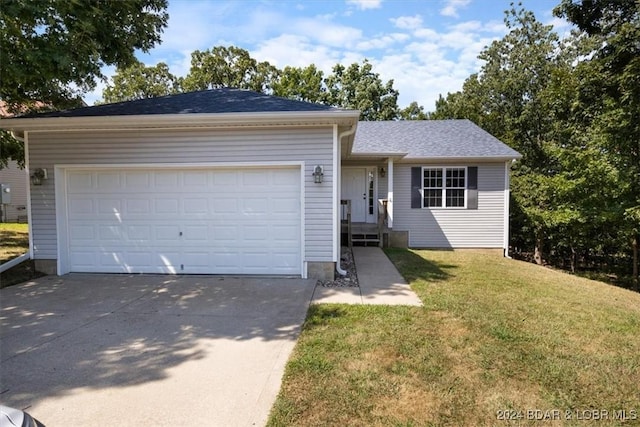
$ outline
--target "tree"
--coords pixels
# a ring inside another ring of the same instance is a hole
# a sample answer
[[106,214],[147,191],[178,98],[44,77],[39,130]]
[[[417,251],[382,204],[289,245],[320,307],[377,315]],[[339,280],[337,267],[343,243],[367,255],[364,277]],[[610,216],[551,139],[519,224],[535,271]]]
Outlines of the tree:
[[137,48],[145,53],[160,41],[160,34],[167,23],[167,0],[136,0],[120,1],[100,0],[84,1],[48,0],[4,0],[0,9],[0,49],[2,53],[2,65],[0,69],[0,97],[11,107],[22,107],[39,101],[49,105],[58,107],[76,99],[84,92],[94,88],[96,79],[104,77],[100,68],[105,65],[127,66],[135,61],[134,52]]
[[602,141],[603,153],[619,170],[623,185],[619,201],[623,212],[620,232],[628,236],[633,255],[633,275],[638,289],[640,280],[638,271],[640,238],[640,42],[640,4],[635,0],[584,0],[578,3],[568,0],[563,0],[554,12],[557,16],[564,17],[579,27],[581,37],[585,39],[591,48],[577,66],[575,71],[581,76],[576,109],[580,114],[576,116],[583,119],[578,122],[584,130]]
[[272,82],[278,78],[279,70],[267,62],[259,62],[250,56],[249,52],[241,48],[236,47],[217,46],[209,50],[202,51],[196,50],[192,54],[190,71],[183,84],[185,91],[205,90],[213,88],[228,87],[253,90],[259,92],[270,93]]
[[181,92],[182,79],[179,78],[170,73],[168,66],[164,63],[160,63],[155,66],[146,66],[140,62],[136,62],[135,64],[125,68],[117,70],[116,74],[112,77],[112,81],[103,91],[103,101],[109,103],[163,96],[176,93]]
[[558,149],[561,145],[561,136],[549,111],[555,101],[549,90],[552,80],[570,68],[570,58],[563,49],[559,39],[550,26],[546,26],[537,21],[532,12],[512,7],[506,14],[505,24],[510,31],[500,40],[495,41],[478,55],[484,62],[479,73],[471,76],[465,81],[462,92],[448,95],[438,100],[433,118],[468,118],[521,153],[524,157],[516,166],[513,178],[513,198],[526,219],[526,228],[534,234],[535,258],[539,264],[544,261],[543,248],[546,234],[553,228],[564,224],[573,219],[574,215],[568,215],[563,199],[572,188],[562,184],[563,167]]
[[325,97],[326,89],[323,84],[324,80],[324,75],[322,71],[317,69],[315,65],[312,64],[303,68],[286,66],[281,72],[277,80],[273,82],[272,87],[274,95],[307,102],[322,103]]
[[393,88],[393,79],[384,84],[377,73],[373,73],[371,64],[365,59],[361,65],[354,63],[348,67],[338,64],[333,67],[333,72],[325,80],[327,91],[325,99],[326,104],[338,107],[361,110],[361,120],[395,120],[398,116],[397,100],[399,92]]
[[[0,97],[12,112],[22,112],[44,105],[49,108],[65,108],[77,105],[81,94],[96,87],[96,79],[105,79],[100,69],[105,65],[127,66],[135,61],[134,50],[146,52],[160,41],[160,35],[167,22],[167,0],[135,0],[119,1],[103,0],[81,1],[55,0],[3,0],[0,9]],[[0,164],[5,163],[9,157],[23,162],[24,153],[6,131],[0,138]]]
[[399,114],[400,119],[405,120],[426,120],[428,117],[427,113],[424,112],[424,107],[418,104],[417,102],[413,101],[410,105],[400,111]]

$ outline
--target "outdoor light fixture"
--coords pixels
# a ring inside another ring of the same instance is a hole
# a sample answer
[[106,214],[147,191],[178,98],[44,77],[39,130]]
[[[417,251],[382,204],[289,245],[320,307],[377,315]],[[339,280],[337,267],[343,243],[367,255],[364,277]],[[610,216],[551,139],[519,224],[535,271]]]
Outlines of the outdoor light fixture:
[[323,182],[323,167],[320,165],[316,165],[318,166],[315,166],[313,174],[312,174],[314,178],[314,183],[318,184]]
[[34,186],[38,185],[42,185],[42,181],[48,179],[47,169],[40,168],[36,168],[38,169],[35,169],[30,177],[31,182]]
[[379,175],[380,173],[380,177],[384,178],[386,176],[386,172],[383,166],[382,168],[381,166],[380,170]]

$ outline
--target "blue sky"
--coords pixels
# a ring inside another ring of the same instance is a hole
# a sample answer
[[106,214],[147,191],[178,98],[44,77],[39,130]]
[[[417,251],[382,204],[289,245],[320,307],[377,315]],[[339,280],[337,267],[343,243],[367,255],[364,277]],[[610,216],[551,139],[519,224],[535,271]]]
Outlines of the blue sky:
[[[267,61],[278,67],[315,65],[327,73],[337,62],[346,65],[368,59],[383,80],[393,79],[395,88],[400,91],[399,106],[404,107],[414,100],[432,112],[438,95],[460,90],[465,79],[480,68],[479,52],[493,40],[501,38],[506,31],[503,21],[504,11],[510,7],[511,0],[333,0],[281,1],[259,0],[169,0],[169,24],[162,36],[163,42],[147,54],[139,54],[137,58],[149,65],[166,62],[174,74],[183,76],[188,73],[192,50],[205,50],[218,45],[234,45],[247,50],[258,61]],[[522,0],[523,6],[535,13],[538,20],[554,26],[558,32],[566,31],[567,23],[552,16],[552,10],[560,0]],[[103,84],[85,99],[89,104],[101,98]],[[113,74],[113,68],[105,68],[107,75]]]

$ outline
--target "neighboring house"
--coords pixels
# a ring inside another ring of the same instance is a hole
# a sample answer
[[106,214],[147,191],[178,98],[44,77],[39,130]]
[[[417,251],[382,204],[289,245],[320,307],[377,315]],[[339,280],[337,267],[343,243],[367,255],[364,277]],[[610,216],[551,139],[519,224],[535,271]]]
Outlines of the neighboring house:
[[3,194],[0,200],[0,222],[27,222],[27,175],[25,169],[21,169],[15,161],[11,160],[5,168],[0,169],[0,190]]
[[3,120],[0,125],[25,140],[29,173],[48,176],[30,188],[31,253],[38,269],[59,274],[70,272],[121,272],[189,274],[249,274],[292,275],[325,279],[332,277],[340,256],[341,199],[351,198],[353,222],[376,222],[379,199],[388,199],[388,225],[393,232],[405,232],[411,246],[507,248],[509,163],[520,155],[468,121],[358,123],[359,112],[292,100],[236,89],[216,89]]
[[[0,199],[0,222],[27,222],[27,212],[26,208],[27,202],[27,175],[25,170],[20,168],[17,162],[10,160],[5,168],[0,168],[0,195],[5,196]],[[0,118],[9,117],[13,116],[13,113],[9,111],[5,102],[0,99]]]

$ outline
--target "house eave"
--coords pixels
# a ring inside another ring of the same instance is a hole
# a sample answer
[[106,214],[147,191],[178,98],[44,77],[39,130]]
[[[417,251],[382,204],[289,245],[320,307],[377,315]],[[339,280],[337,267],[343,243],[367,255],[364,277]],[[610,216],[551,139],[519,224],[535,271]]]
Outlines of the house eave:
[[342,160],[353,160],[384,161],[391,159],[394,161],[398,161],[405,157],[409,153],[389,152],[372,152],[368,153],[364,152],[360,152],[356,153],[350,153]]
[[514,161],[520,159],[522,155],[511,155],[507,156],[442,156],[420,157],[410,157],[408,156],[404,157],[399,161],[402,163],[436,163],[440,162],[445,163],[486,163],[501,162]]
[[10,131],[21,137],[26,132],[47,132],[97,130],[132,129],[200,128],[241,127],[280,126],[306,126],[337,125],[341,127],[348,127],[357,124],[360,111],[352,110],[333,110],[329,111],[279,112],[225,113],[162,114],[138,115],[100,116],[66,117],[40,117],[0,119],[0,128]]

